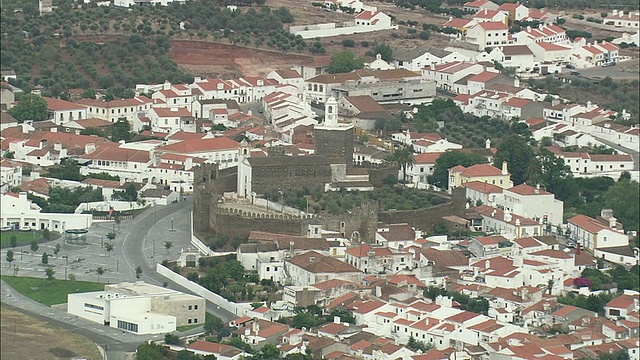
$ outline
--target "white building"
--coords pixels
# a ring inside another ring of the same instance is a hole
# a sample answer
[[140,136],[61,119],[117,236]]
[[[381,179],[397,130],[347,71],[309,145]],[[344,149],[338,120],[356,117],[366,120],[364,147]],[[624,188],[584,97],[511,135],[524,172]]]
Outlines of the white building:
[[183,131],[196,133],[196,129],[195,120],[192,116],[191,111],[186,107],[172,107],[168,108],[160,107],[154,107],[148,112],[148,116],[151,121],[152,130],[157,131],[172,132]]
[[482,223],[483,231],[490,232],[501,235],[508,239],[514,239],[518,238],[543,235],[543,227],[541,223],[529,218],[514,214],[507,210],[503,210],[499,208],[485,205],[474,208],[477,213],[481,215],[483,219]]
[[412,254],[404,252],[400,253],[395,253],[385,247],[372,247],[366,243],[349,249],[345,253],[345,262],[357,268],[366,274],[387,273],[397,273],[412,268]]
[[125,331],[140,334],[161,334],[175,331],[177,326],[203,324],[205,320],[206,302],[203,298],[138,281],[134,283],[125,283],[106,285],[104,291],[69,294],[67,312],[71,314],[105,325]]
[[22,164],[18,162],[3,158],[0,162],[0,186],[9,188],[13,187],[18,186],[22,183]]
[[27,192],[21,192],[18,194],[8,192],[1,195],[1,204],[0,223],[3,227],[7,226],[17,229],[24,227],[40,230],[45,228],[51,231],[62,232],[69,229],[85,229],[90,227],[92,223],[92,216],[88,214],[47,213],[42,213],[40,207],[36,204],[27,199]]
[[541,189],[524,184],[522,184],[508,189],[504,189],[503,196],[498,198],[498,204],[503,205],[505,210],[508,210],[515,214],[523,216],[545,224],[557,225],[563,223],[563,202],[554,198],[553,194]]
[[615,10],[615,9],[605,17],[603,22],[605,25],[609,25],[620,28],[619,27],[638,30],[640,27],[640,13],[637,9],[634,13],[630,11],[626,13],[621,10]]
[[332,257],[323,255],[315,251],[310,251],[292,258],[285,261],[285,270],[289,278],[294,285],[301,286],[313,285],[313,284],[331,279],[340,279],[359,283],[362,278],[362,273],[355,267]]
[[153,101],[143,96],[137,96],[130,99],[120,99],[108,101],[89,99],[81,99],[76,101],[76,103],[85,106],[87,110],[88,117],[102,119],[113,123],[117,121],[121,118],[125,118],[129,123],[133,125],[136,117],[140,113],[145,113],[150,110],[153,103]]
[[87,108],[85,106],[59,99],[43,97],[47,104],[47,118],[54,121],[56,125],[62,125],[70,121],[88,118]]
[[477,23],[468,29],[466,35],[466,41],[477,45],[479,50],[483,50],[487,47],[503,46],[509,44],[509,35],[508,26],[502,22],[480,22],[482,23]]
[[625,234],[622,226],[613,215],[612,210],[603,209],[599,218],[595,219],[585,215],[579,214],[567,220],[567,227],[570,233],[569,238],[581,244],[586,249],[592,252],[597,249],[602,248],[607,248],[625,246],[629,245],[629,237]]

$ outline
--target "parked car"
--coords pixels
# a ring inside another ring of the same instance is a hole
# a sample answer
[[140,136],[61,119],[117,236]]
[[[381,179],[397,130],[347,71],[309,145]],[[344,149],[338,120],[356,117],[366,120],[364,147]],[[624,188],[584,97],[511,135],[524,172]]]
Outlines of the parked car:
[[609,61],[604,63],[600,66],[605,67],[614,66],[615,64],[615,62],[613,61]]
[[576,71],[572,71],[571,70],[570,75],[577,76],[581,75],[580,74],[580,72]]
[[11,231],[12,229],[11,227],[7,226],[3,227],[0,227],[0,231]]
[[32,231],[32,228],[28,226],[24,226],[20,228],[20,231],[26,231],[24,232]]
[[572,64],[568,64],[567,63],[566,68],[571,69],[575,69],[575,66]]

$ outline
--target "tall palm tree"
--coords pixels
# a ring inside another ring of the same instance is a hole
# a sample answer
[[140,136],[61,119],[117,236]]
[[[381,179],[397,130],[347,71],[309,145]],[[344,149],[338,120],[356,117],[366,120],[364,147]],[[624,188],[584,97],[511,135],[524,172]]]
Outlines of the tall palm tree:
[[403,181],[406,181],[407,177],[406,174],[408,167],[414,165],[416,161],[413,151],[413,146],[405,146],[401,148],[397,148],[392,152],[388,158],[388,160],[395,162],[400,166],[403,172]]

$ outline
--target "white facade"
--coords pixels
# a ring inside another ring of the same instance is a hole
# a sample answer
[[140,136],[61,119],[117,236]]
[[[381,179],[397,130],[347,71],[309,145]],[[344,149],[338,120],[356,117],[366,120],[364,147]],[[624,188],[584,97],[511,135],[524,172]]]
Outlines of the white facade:
[[504,189],[502,197],[498,197],[498,204],[503,205],[506,210],[518,215],[540,221],[544,224],[549,224],[554,225],[563,223],[563,202],[555,199],[553,194],[540,189],[534,188],[523,184],[510,189]]
[[2,186],[6,185],[10,188],[12,187],[19,186],[22,182],[22,164],[12,161],[8,159],[3,159],[0,163],[0,185]]
[[29,227],[33,229],[48,229],[51,231],[62,232],[68,229],[85,229],[90,227],[92,223],[92,216],[88,214],[47,213],[41,213],[41,208],[27,199],[27,193],[22,192],[18,194],[8,193],[2,194],[0,221],[2,227],[7,226],[15,228]]

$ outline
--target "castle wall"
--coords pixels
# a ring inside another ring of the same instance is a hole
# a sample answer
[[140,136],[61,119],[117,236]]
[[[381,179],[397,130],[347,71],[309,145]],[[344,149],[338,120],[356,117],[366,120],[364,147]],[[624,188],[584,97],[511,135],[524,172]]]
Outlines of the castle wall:
[[252,167],[252,190],[258,194],[264,194],[269,191],[276,190],[300,190],[306,187],[309,189],[320,187],[324,188],[324,183],[331,183],[331,169],[329,165],[325,164],[314,164],[304,165],[290,164],[291,157],[281,157],[281,161],[280,165],[270,166],[256,166]]

